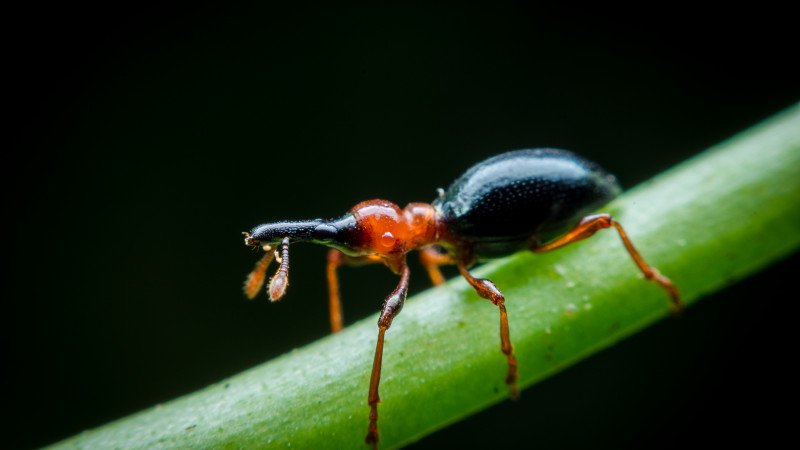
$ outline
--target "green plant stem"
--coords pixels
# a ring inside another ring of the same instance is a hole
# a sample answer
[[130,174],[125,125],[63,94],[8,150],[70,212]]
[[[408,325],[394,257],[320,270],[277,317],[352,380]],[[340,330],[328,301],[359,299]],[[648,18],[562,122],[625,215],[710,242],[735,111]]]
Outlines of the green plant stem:
[[[800,244],[800,107],[796,106],[631,190],[606,208],[624,226],[644,257],[679,286],[688,305],[707,294],[718,290],[794,252]],[[175,447],[229,447],[360,448],[368,422],[367,392],[377,332],[376,317],[369,317],[338,333],[192,394],[62,441],[58,447],[130,448]],[[532,384],[668,315],[669,305],[665,292],[656,285],[644,281],[612,230],[550,254],[519,254],[481,267],[476,274],[493,280],[506,295],[512,339],[519,364],[521,388]],[[476,296],[462,279],[457,279],[410,299],[386,336],[379,414],[382,448],[398,447],[507,397],[505,357],[500,352],[498,308]]]

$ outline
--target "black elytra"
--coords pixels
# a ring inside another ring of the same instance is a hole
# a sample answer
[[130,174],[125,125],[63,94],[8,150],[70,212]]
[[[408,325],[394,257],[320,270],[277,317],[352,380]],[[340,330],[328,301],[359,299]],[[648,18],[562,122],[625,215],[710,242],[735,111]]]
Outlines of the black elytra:
[[565,232],[587,214],[603,206],[619,195],[622,190],[615,176],[610,174],[597,164],[569,151],[557,149],[526,149],[507,152],[490,158],[473,166],[451,184],[445,192],[433,202],[447,233],[460,242],[469,243],[475,256],[482,260],[500,257],[528,248],[532,243],[539,244]]

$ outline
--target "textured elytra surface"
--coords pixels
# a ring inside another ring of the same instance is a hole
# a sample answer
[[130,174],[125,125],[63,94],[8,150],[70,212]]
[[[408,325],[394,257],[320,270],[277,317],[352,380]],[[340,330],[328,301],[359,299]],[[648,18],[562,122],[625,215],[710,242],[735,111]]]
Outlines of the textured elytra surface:
[[555,149],[528,149],[508,152],[486,160],[474,166],[456,180],[434,204],[439,209],[453,236],[474,242],[489,241],[511,241],[528,238],[533,235],[553,233],[573,224],[583,216],[607,203],[622,191],[616,179],[597,164],[568,151]]

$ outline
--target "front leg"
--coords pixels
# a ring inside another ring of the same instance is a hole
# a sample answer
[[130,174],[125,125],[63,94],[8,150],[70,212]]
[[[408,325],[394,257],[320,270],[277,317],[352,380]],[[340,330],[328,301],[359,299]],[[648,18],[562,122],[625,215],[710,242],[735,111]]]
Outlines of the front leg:
[[400,271],[401,277],[399,284],[391,294],[385,299],[378,322],[379,332],[371,376],[370,383],[368,401],[370,408],[370,420],[367,434],[365,439],[366,443],[374,449],[378,449],[379,436],[377,423],[378,417],[377,406],[380,401],[378,390],[380,380],[383,348],[384,344],[384,335],[386,331],[391,325],[393,319],[401,310],[407,294],[410,272],[404,258],[401,263]]
[[353,256],[347,255],[336,249],[330,249],[327,256],[327,263],[326,272],[328,284],[330,321],[332,334],[341,330],[343,326],[343,317],[341,307],[339,284],[338,280],[337,269],[343,265],[349,265],[354,266],[377,263],[382,263],[383,259],[373,255]]

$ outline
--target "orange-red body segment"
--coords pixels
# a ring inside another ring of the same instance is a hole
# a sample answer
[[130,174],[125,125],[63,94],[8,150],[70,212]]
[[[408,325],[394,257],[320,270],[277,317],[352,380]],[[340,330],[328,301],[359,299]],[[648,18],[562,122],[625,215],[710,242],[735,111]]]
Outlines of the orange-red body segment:
[[358,204],[350,210],[355,217],[360,236],[359,251],[363,254],[370,254],[387,256],[395,254],[404,254],[410,251],[434,244],[437,238],[437,223],[434,209],[431,205],[422,203],[412,203],[401,210],[396,204],[383,200],[370,200]]

